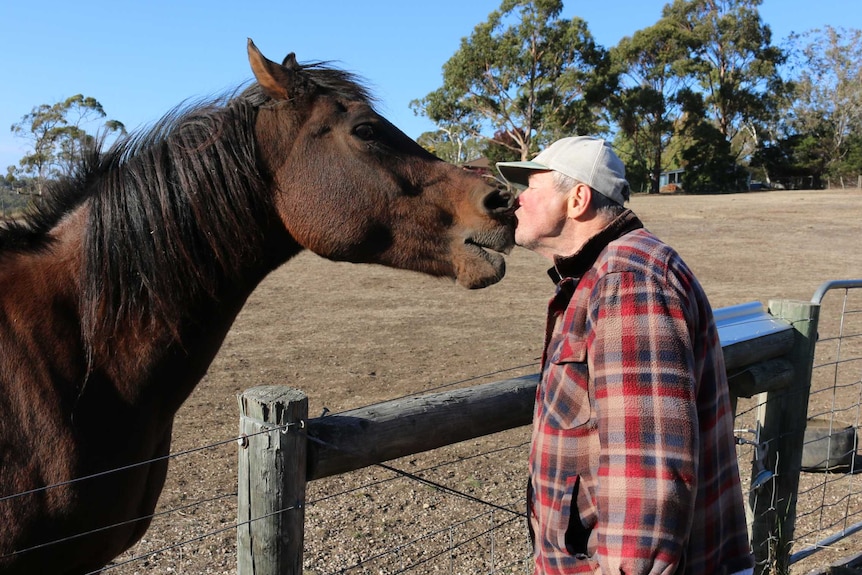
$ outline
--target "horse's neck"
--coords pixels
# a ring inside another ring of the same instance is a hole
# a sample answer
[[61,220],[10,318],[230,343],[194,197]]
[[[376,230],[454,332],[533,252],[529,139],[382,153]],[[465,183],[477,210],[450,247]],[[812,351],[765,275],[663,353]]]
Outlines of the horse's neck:
[[[220,294],[210,303],[188,302],[188,307],[196,309],[197,313],[174,324],[146,316],[132,316],[109,335],[97,329],[85,342],[82,313],[86,313],[83,305],[80,266],[87,264],[84,254],[84,235],[87,228],[87,209],[85,205],[61,222],[52,233],[55,240],[50,250],[32,257],[41,259],[28,267],[44,267],[41,281],[33,275],[33,283],[42,283],[39,298],[44,309],[59,312],[65,317],[53,317],[52,323],[70,323],[65,332],[75,332],[75,337],[56,344],[77,349],[78,358],[69,370],[77,381],[71,382],[85,398],[91,398],[90,393],[111,395],[124,404],[158,411],[154,416],[168,420],[204,375],[238,313],[253,289],[269,270],[258,270],[259,277],[251,277],[247,285],[227,287],[226,293]],[[93,383],[93,389],[83,391]]]
[[190,302],[190,307],[197,309],[197,313],[169,326],[163,322],[145,317],[131,321],[109,339],[93,342],[92,368],[95,374],[105,376],[126,402],[155,411],[154,416],[163,419],[170,419],[206,373],[236,317],[254,286],[250,286],[231,290],[215,301],[198,308],[198,302]]
[[[74,231],[78,226],[70,215],[59,224],[49,245],[39,250],[10,251],[0,254],[0,394],[24,413],[31,410],[46,411],[58,418],[62,406],[73,401],[86,368],[85,354],[78,311],[79,274],[81,260],[80,239]],[[11,417],[5,410],[0,417]],[[40,416],[44,419],[50,417],[47,413]]]

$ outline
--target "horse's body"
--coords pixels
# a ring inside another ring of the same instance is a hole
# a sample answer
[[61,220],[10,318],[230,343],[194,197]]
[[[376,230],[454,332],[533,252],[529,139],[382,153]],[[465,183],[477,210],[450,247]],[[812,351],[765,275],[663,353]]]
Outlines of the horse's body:
[[512,245],[511,197],[473,174],[435,159],[373,111],[364,89],[342,72],[319,66],[299,66],[291,54],[281,66],[266,59],[249,43],[249,60],[258,82],[232,99],[170,116],[150,131],[91,157],[73,182],[64,184],[41,212],[0,232],[0,573],[80,574],[99,569],[143,536],[165,478],[173,416],[205,372],[249,294],[269,272],[305,248],[335,260],[376,263],[452,278],[468,287],[483,287],[499,280],[504,273],[501,255],[483,250],[507,251]]

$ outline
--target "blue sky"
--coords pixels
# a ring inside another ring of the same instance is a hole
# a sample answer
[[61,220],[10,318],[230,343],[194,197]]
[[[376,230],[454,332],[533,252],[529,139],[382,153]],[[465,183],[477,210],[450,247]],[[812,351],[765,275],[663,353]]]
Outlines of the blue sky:
[[[110,118],[120,120],[130,129],[149,125],[182,101],[221,93],[251,79],[246,56],[246,37],[251,37],[267,57],[279,61],[292,50],[300,61],[330,60],[366,79],[379,101],[379,111],[413,138],[434,127],[426,119],[414,116],[408,102],[420,98],[442,85],[441,67],[458,48],[461,39],[500,5],[500,0],[434,0],[420,3],[409,0],[293,0],[248,2],[216,0],[152,0],[137,2],[83,0],[78,2],[50,0],[38,2],[15,0],[0,5],[0,173],[23,156],[26,143],[12,137],[9,127],[38,104],[53,103],[79,93],[99,99]],[[862,0],[763,0],[760,16],[772,27],[775,43],[779,43],[792,31],[800,32],[823,25],[862,28]],[[659,19],[665,0],[567,1],[562,16],[583,18],[598,41],[606,47]]]

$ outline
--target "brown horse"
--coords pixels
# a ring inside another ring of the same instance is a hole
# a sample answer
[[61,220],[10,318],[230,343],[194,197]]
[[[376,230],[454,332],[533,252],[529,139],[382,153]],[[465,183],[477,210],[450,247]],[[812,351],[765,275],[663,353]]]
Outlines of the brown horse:
[[38,212],[0,232],[0,573],[80,574],[100,569],[143,536],[164,483],[174,414],[206,371],[248,295],[268,273],[305,248],[332,260],[373,263],[451,278],[468,288],[480,288],[500,280],[505,271],[501,254],[513,246],[512,195],[475,175],[433,157],[374,111],[367,92],[351,75],[321,64],[299,65],[292,53],[280,65],[265,58],[249,40],[249,61],[257,82],[235,96],[172,113],[152,129],[90,156],[73,179],[61,184]]

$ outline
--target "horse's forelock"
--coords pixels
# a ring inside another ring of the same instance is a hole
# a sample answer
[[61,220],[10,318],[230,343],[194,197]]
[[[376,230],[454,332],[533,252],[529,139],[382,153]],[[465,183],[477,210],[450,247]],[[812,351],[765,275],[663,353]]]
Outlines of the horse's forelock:
[[[353,73],[334,67],[327,61],[314,62],[297,64],[292,70],[296,75],[296,83],[289,88],[298,96],[297,101],[307,97],[311,99],[323,94],[347,101],[359,101],[374,105],[377,101],[363,79]],[[270,99],[257,84],[253,84],[243,92],[242,97],[255,106],[259,107],[271,101]]]
[[325,62],[302,65],[302,72],[322,91],[335,95],[336,97],[352,101],[361,101],[371,104],[375,104],[375,99],[369,89],[357,75],[343,70],[331,67]]

